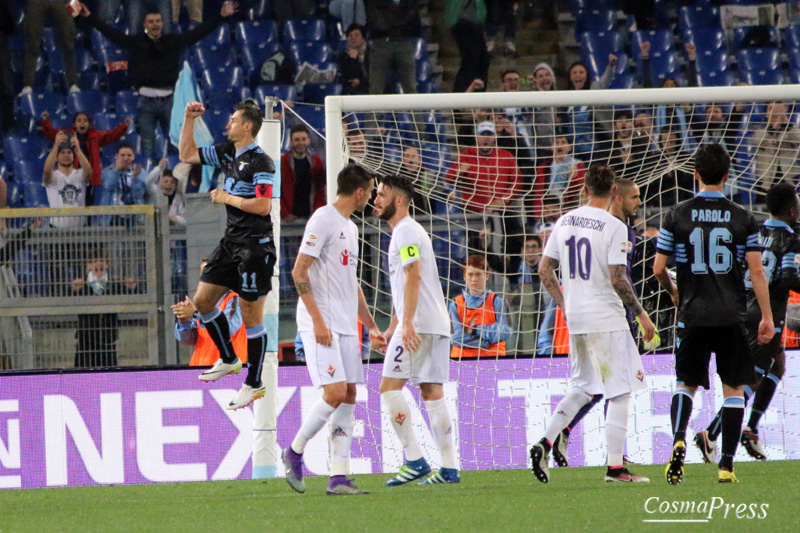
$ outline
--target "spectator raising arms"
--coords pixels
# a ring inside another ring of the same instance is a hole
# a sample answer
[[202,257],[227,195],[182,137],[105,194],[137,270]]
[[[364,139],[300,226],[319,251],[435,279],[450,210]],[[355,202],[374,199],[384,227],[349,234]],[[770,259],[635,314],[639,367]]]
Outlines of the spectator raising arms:
[[[75,134],[83,154],[87,157],[91,167],[91,182],[86,195],[86,205],[94,205],[92,188],[101,185],[102,168],[100,154],[100,148],[118,141],[133,123],[133,117],[126,117],[124,121],[112,130],[99,131],[92,128],[93,118],[86,112],[80,111],[73,116],[73,129],[61,130]],[[41,115],[42,134],[49,140],[55,140],[57,134],[60,130],[53,128],[49,116],[49,112],[45,111]],[[80,166],[77,157],[74,164],[76,169]]]

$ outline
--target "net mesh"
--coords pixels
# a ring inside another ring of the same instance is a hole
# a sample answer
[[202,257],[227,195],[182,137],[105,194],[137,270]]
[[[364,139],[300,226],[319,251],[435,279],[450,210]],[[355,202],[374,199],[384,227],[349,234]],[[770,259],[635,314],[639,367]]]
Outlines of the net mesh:
[[[505,107],[416,111],[397,109],[343,113],[343,159],[357,162],[378,174],[399,173],[413,178],[417,188],[412,214],[430,233],[447,304],[464,290],[463,264],[469,255],[483,256],[492,271],[487,288],[503,298],[511,333],[506,340],[506,355],[462,360],[451,371],[458,423],[463,468],[518,468],[527,465],[527,448],[541,437],[554,407],[569,389],[568,335],[536,273],[542,247],[559,215],[582,205],[584,172],[594,163],[609,163],[619,177],[629,178],[639,186],[643,204],[628,222],[638,233],[631,273],[635,290],[659,330],[663,344],[649,353],[638,338],[650,387],[633,395],[626,455],[636,462],[666,462],[672,445],[669,407],[674,375],[674,307],[652,274],[655,244],[663,214],[676,203],[692,197],[696,190],[692,159],[700,143],[719,142],[732,156],[730,177],[725,188],[726,195],[764,218],[763,195],[773,182],[796,179],[800,135],[796,102],[751,101],[623,106]],[[388,323],[391,311],[387,257],[390,228],[368,214],[361,219],[362,253],[360,281],[380,323]],[[570,456],[578,464],[604,464],[605,457],[602,405],[589,413],[570,441]],[[787,457],[784,443],[797,438],[798,429],[775,414],[767,417],[762,436],[773,457]],[[718,380],[712,391],[698,394],[693,427],[704,429],[723,400]],[[699,451],[690,449],[689,461],[700,461]],[[439,457],[431,441],[425,456]],[[784,399],[796,401],[796,395],[787,390]],[[514,419],[519,410],[525,411],[525,420]],[[475,404],[465,411],[463,403]],[[368,372],[381,372],[377,365]]]

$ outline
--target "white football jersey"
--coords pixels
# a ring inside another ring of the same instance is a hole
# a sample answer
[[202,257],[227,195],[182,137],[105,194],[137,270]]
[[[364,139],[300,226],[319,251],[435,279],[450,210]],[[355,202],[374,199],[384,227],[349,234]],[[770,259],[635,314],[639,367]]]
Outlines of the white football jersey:
[[417,333],[450,335],[450,322],[430,237],[422,226],[407,215],[393,229],[388,251],[390,280],[394,311],[402,325],[404,309],[404,294],[406,282],[405,266],[416,261],[421,261],[421,279],[417,307],[413,322]]
[[[357,335],[358,291],[357,271],[359,250],[358,245],[358,229],[352,221],[343,217],[333,205],[327,205],[316,210],[307,223],[299,253],[316,258],[309,270],[310,283],[316,303],[325,322],[333,331],[342,335]],[[302,299],[299,297],[297,308],[297,331],[313,331],[313,322]]]
[[560,262],[561,278],[565,302],[565,314],[570,332],[576,334],[625,330],[629,329],[623,304],[612,285],[608,265],[627,265],[627,254],[633,244],[628,239],[627,228],[624,223],[603,209],[587,206],[583,206],[564,215],[557,221],[545,246],[543,254]]

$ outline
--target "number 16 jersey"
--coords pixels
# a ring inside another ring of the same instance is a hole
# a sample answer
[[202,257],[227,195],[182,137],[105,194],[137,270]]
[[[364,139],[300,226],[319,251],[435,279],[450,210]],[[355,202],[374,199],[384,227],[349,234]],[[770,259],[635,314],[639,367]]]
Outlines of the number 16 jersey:
[[681,203],[670,210],[665,217],[657,242],[657,252],[668,256],[675,255],[675,261],[680,302],[677,319],[683,328],[724,326],[744,323],[746,319],[746,296],[744,280],[746,252],[761,251],[758,226],[752,214],[724,197],[721,192],[702,191],[694,198]]
[[589,206],[583,206],[562,216],[556,223],[546,243],[543,255],[559,261],[565,302],[565,312],[570,333],[579,334],[628,330],[629,326],[625,316],[625,309],[611,282],[609,265],[627,265],[627,254],[633,245],[628,239],[627,227],[624,223],[603,209]]

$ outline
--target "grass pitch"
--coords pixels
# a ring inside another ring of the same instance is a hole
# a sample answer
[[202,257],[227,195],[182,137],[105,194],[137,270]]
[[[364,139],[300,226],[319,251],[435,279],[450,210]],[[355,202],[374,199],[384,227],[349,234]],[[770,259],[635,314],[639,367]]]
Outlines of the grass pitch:
[[[738,484],[721,485],[716,482],[716,465],[688,464],[683,484],[671,487],[665,482],[663,465],[632,467],[633,472],[651,477],[651,484],[603,483],[604,468],[552,468],[550,484],[540,484],[528,470],[463,472],[461,485],[384,487],[388,475],[355,475],[358,485],[373,493],[366,496],[325,496],[327,477],[306,477],[307,492],[302,495],[294,493],[283,479],[24,490],[8,490],[0,492],[0,531],[278,531],[461,531],[637,531],[642,530],[673,531],[754,531],[799,531],[796,505],[800,491],[800,462],[737,463]],[[705,507],[718,506],[707,523],[646,523],[642,520],[708,519],[708,512],[661,513],[656,510],[665,502],[708,502]],[[743,518],[736,518],[736,510],[745,503]],[[649,509],[657,512],[646,513],[645,506],[649,498]]]

